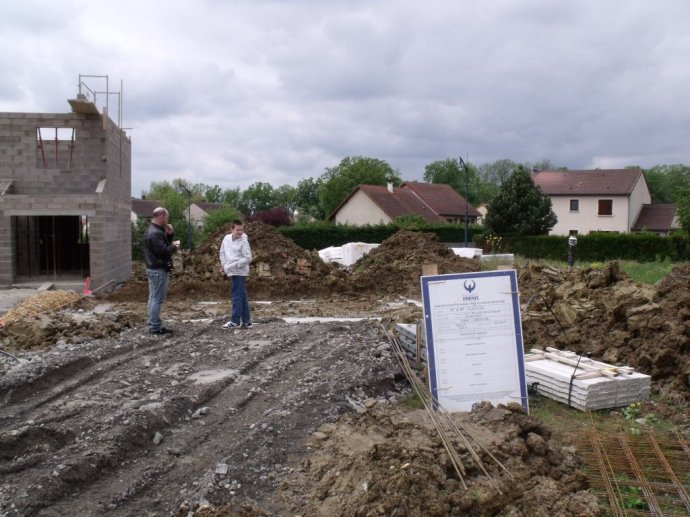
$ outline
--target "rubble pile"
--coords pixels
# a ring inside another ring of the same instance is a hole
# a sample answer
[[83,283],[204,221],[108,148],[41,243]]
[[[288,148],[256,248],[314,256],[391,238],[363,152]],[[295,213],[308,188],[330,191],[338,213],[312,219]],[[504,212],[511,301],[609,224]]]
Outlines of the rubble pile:
[[[253,256],[247,286],[251,298],[264,297],[300,297],[307,295],[346,292],[350,290],[349,273],[337,265],[324,263],[316,252],[306,251],[290,239],[283,236],[272,226],[257,221],[245,223],[244,228],[250,242]],[[230,232],[230,224],[210,236],[191,252],[182,251],[174,256],[174,266],[168,294],[169,299],[228,298],[232,281],[220,272],[219,249],[224,236]],[[131,280],[108,298],[118,301],[131,301],[148,297],[145,270],[141,268]]]
[[[400,230],[348,269],[333,263],[324,263],[316,251],[307,251],[269,225],[259,222],[250,222],[244,225],[252,248],[253,259],[247,284],[250,298],[265,297],[281,298],[331,294],[357,294],[365,292],[384,294],[419,295],[420,277],[423,264],[437,264],[439,274],[477,271],[481,268],[476,260],[458,257],[433,234]],[[194,250],[177,254],[168,294],[170,299],[188,299],[216,297],[227,298],[231,281],[220,272],[219,248],[223,238],[230,230],[228,226],[211,235]],[[147,297],[145,269],[141,267],[135,274],[134,278],[108,298],[117,301],[143,300]]]
[[466,470],[464,489],[428,415],[422,410],[407,412],[391,408],[346,415],[336,424],[326,424],[313,434],[310,444],[312,453],[293,477],[284,483],[283,494],[297,514],[319,516],[342,515],[434,515],[559,515],[564,516],[599,515],[601,511],[595,496],[587,492],[586,478],[574,449],[563,447],[551,439],[551,432],[541,421],[525,414],[519,405],[492,407],[489,403],[476,404],[472,412],[454,414],[456,422],[471,433],[510,473],[505,471],[474,443],[472,448],[478,452],[495,485],[473,460],[467,448],[455,438],[454,445]]
[[568,350],[616,365],[625,364],[651,376],[656,389],[663,387],[680,391],[690,391],[690,294],[689,267],[677,268],[657,286],[642,285],[633,281],[620,269],[618,262],[612,262],[601,269],[592,268],[570,271],[555,270],[547,266],[530,265],[520,269],[519,276],[525,349],[552,347]]
[[[348,276],[338,265],[324,263],[316,252],[306,251],[290,239],[283,236],[273,227],[258,221],[245,223],[245,232],[249,238],[253,256],[250,268],[250,275],[247,283],[250,294],[255,297],[278,296],[292,296],[299,297],[305,294],[313,294],[346,291]],[[184,274],[205,282],[214,282],[223,286],[222,291],[226,296],[231,282],[220,273],[219,250],[223,238],[230,230],[229,226],[213,234],[196,250],[184,260]]]
[[478,260],[457,257],[450,248],[439,241],[437,234],[401,230],[390,237],[353,265],[353,280],[357,291],[374,291],[384,294],[402,294],[420,296],[420,277],[423,264],[436,264],[439,274],[457,273],[479,271],[480,267]]
[[23,349],[39,347],[47,347],[55,344],[80,343],[96,339],[117,335],[123,330],[132,326],[132,321],[126,316],[106,305],[98,305],[95,299],[69,291],[45,291],[29,298],[2,316],[3,324],[0,328],[0,338],[3,347],[10,349]]

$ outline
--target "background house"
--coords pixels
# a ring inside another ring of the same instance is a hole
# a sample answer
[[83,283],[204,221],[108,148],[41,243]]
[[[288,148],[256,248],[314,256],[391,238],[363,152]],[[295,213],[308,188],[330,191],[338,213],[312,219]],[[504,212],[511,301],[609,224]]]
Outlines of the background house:
[[396,188],[390,182],[388,186],[372,185],[358,185],[330,215],[328,219],[341,224],[364,225],[386,224],[401,216],[412,214],[422,216],[427,222],[436,223],[464,221],[466,209],[469,222],[475,222],[480,215],[478,211],[453,189],[449,185],[411,182],[407,182]]
[[163,202],[158,200],[142,199],[133,199],[131,201],[131,212],[130,217],[132,223],[136,224],[139,219],[145,219],[150,221],[152,218],[154,209],[160,206],[163,206]]
[[92,291],[110,281],[126,281],[131,275],[131,143],[125,132],[106,115],[101,115],[93,102],[80,94],[69,102],[73,112],[61,114],[37,113],[0,113],[0,228],[0,285],[7,286],[21,282],[76,281],[90,275]]
[[226,207],[227,205],[220,203],[197,202],[190,205],[190,213],[188,214],[191,219],[193,224],[199,229],[203,226],[204,217],[209,213]]
[[533,182],[552,200],[552,208],[559,220],[550,233],[552,235],[584,234],[597,231],[628,233],[639,227],[639,217],[647,217],[647,213],[657,213],[656,208],[646,208],[643,213],[643,207],[655,207],[651,203],[651,196],[643,171],[638,169],[607,169],[603,170],[542,171],[533,172]]

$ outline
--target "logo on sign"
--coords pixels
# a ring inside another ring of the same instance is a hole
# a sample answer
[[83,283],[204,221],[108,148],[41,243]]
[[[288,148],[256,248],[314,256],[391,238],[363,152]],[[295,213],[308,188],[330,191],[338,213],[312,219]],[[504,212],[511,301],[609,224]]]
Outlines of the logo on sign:
[[476,289],[476,285],[475,281],[471,279],[464,280],[463,286],[468,295],[463,295],[462,298],[463,301],[476,301],[480,298],[476,295],[472,295],[472,292]]

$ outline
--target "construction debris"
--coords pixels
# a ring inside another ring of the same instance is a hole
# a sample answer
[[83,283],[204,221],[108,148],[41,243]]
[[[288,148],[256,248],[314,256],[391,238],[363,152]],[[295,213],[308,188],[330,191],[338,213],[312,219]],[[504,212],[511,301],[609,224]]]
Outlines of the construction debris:
[[83,297],[75,292],[58,290],[59,291],[40,291],[39,293],[24,300],[16,307],[11,309],[4,314],[0,320],[0,328],[9,326],[29,318],[33,318],[54,312],[71,306],[80,301]]

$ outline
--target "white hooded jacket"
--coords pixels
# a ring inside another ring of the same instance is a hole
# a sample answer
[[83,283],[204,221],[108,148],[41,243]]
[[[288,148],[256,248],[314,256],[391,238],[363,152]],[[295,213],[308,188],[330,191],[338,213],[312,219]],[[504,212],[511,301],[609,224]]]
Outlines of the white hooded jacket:
[[224,271],[227,276],[249,276],[249,265],[252,260],[250,245],[246,234],[243,234],[238,240],[233,240],[232,235],[228,234],[224,238],[221,244],[219,253],[220,257],[220,261]]

